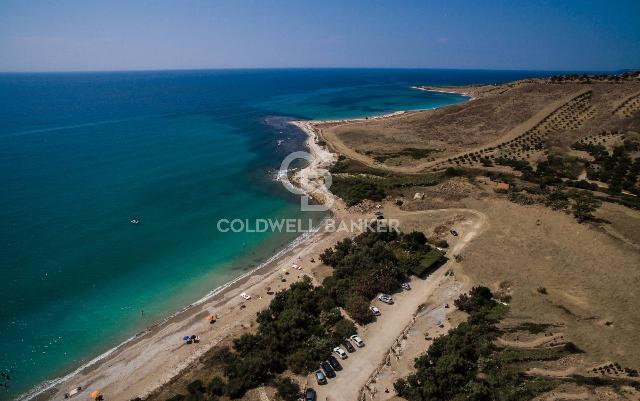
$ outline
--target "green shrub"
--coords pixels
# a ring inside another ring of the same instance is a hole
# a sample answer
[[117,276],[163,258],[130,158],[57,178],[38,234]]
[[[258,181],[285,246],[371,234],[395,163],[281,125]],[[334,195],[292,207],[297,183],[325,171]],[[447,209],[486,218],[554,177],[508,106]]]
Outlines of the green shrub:
[[352,206],[359,203],[364,200],[380,201],[384,199],[386,195],[385,191],[379,186],[373,183],[367,182],[359,182],[349,188],[346,193],[345,199],[344,199],[348,206]]
[[190,394],[204,393],[206,390],[201,380],[196,380],[187,385],[187,389]]
[[278,396],[284,401],[297,401],[301,394],[301,390],[299,385],[288,378],[284,378],[276,381],[276,387]]
[[213,395],[220,396],[224,395],[225,391],[225,384],[224,380],[220,377],[219,376],[215,376],[209,383],[207,387],[209,393]]

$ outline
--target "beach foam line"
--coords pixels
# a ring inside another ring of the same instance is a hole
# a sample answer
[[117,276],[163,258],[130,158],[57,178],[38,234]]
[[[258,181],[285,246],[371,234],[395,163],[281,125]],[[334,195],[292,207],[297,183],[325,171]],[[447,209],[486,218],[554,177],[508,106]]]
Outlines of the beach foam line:
[[177,316],[185,312],[194,307],[202,305],[228,288],[232,286],[240,281],[249,277],[270,264],[318,233],[329,217],[325,217],[313,228],[297,237],[286,246],[264,261],[254,268],[209,292],[205,296],[163,319],[159,322],[150,326],[142,331],[137,333],[111,349],[83,364],[73,371],[66,375],[53,379],[45,381],[17,398],[18,401],[28,401],[38,396],[71,379],[86,369],[100,362],[137,339],[143,336]]

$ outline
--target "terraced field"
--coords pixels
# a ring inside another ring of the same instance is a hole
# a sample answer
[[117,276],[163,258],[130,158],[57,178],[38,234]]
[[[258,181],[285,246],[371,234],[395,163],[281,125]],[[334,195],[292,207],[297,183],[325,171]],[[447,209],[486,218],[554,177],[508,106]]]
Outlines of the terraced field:
[[628,98],[624,101],[614,110],[613,114],[623,117],[630,117],[634,114],[640,111],[640,93],[638,93]]
[[545,152],[545,142],[552,133],[575,130],[583,126],[586,121],[594,117],[596,109],[591,103],[593,91],[586,91],[575,96],[569,101],[545,117],[531,128],[511,139],[505,141],[497,145],[485,147],[477,151],[463,154],[435,164],[431,169],[436,170],[452,166],[458,166],[471,167],[483,165],[490,165],[499,157],[527,159]]

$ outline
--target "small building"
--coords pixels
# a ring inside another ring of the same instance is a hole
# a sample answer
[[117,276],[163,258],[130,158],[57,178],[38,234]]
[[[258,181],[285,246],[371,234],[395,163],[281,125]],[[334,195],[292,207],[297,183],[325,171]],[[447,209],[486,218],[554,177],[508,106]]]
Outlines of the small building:
[[504,190],[506,191],[510,189],[510,185],[507,183],[502,182],[497,184],[495,189],[498,190]]

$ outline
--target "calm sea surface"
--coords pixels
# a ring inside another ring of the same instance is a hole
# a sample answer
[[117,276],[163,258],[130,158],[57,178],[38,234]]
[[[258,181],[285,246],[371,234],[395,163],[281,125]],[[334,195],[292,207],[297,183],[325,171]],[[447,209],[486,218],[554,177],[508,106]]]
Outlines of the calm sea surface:
[[302,218],[318,221],[323,216],[300,213],[297,199],[272,178],[281,161],[290,152],[303,149],[304,136],[285,122],[291,119],[329,119],[367,116],[400,110],[432,108],[465,101],[462,96],[413,90],[411,85],[428,84],[452,85],[508,81],[541,73],[438,70],[235,70],[44,74],[0,74],[0,359],[0,369],[11,372],[8,391],[0,387],[0,399],[11,399],[46,380],[61,376],[258,264],[293,240],[296,235],[280,233],[219,233],[215,227],[218,219]]

